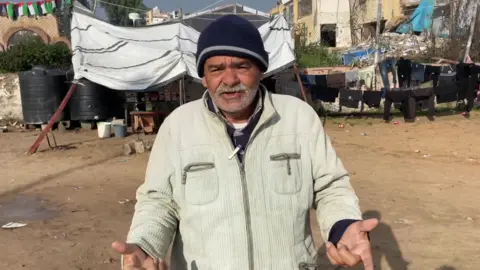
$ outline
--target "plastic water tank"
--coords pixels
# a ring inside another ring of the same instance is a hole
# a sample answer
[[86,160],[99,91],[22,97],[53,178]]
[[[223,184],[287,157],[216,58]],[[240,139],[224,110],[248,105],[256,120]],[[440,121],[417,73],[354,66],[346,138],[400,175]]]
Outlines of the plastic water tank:
[[[67,91],[66,75],[64,71],[58,70],[50,70],[40,66],[36,66],[29,71],[19,72],[19,82],[22,106],[23,117],[25,124],[43,124],[48,122],[57,110]],[[57,121],[66,120],[65,116],[69,114],[62,111],[62,113]]]
[[115,108],[119,106],[118,102],[116,98],[117,93],[113,90],[85,79],[80,79],[75,91],[71,98],[69,106],[71,120],[82,121],[101,121],[113,116],[114,112],[117,112]]

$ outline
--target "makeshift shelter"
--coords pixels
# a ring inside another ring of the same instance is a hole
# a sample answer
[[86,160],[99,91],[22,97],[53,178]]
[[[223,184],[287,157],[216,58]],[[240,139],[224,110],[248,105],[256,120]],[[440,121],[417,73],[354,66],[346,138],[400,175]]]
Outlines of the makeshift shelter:
[[[75,79],[84,78],[112,89],[145,91],[152,87],[164,85],[185,76],[190,76],[196,80],[200,80],[196,71],[195,56],[199,32],[181,22],[143,27],[118,27],[97,19],[86,9],[77,2],[74,3],[71,34],[73,55],[72,59]],[[282,16],[278,16],[264,23],[259,29],[270,58],[270,66],[265,75],[268,76],[291,66],[295,62],[294,47],[287,21]]]

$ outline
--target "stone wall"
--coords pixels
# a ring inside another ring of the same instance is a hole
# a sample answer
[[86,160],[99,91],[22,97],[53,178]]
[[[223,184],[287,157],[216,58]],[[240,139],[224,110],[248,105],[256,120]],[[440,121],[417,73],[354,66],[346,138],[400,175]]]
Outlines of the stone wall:
[[0,74],[0,119],[7,120],[22,120],[23,118],[21,103],[21,99],[20,92],[18,74]]
[[48,15],[46,16],[40,16],[36,18],[32,17],[21,17],[16,20],[12,20],[5,16],[0,16],[0,50],[8,48],[8,43],[10,39],[16,32],[24,30],[28,30],[33,32],[37,34],[45,43],[49,44],[53,44],[59,42],[63,42],[69,47],[71,46],[70,42],[66,37],[61,37],[59,31],[57,18],[53,15]]

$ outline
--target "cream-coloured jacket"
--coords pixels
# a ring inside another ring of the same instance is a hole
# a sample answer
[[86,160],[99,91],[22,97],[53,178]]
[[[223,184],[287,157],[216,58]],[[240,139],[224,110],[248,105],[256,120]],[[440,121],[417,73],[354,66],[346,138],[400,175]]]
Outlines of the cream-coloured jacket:
[[323,238],[327,240],[331,227],[338,221],[344,219],[361,219],[358,199],[350,184],[348,174],[334,150],[315,111],[303,101],[293,97],[268,93],[265,98],[262,114],[247,146],[243,166],[236,158],[228,159],[234,150],[224,122],[220,117],[208,110],[204,99],[191,102],[176,109],[162,124],[151,152],[144,184],[138,189],[135,211],[127,242],[137,244],[150,256],[164,258],[173,238],[172,270],[265,270],[298,269],[299,262],[312,262],[315,252],[309,224],[309,208],[315,207]]

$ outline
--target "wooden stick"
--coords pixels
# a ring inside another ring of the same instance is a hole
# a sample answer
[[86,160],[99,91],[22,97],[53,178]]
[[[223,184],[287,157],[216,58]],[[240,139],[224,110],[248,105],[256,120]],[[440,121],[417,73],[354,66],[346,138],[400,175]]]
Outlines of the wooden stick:
[[437,57],[432,57],[431,59],[433,60],[442,62],[450,64],[458,64],[459,62],[457,61],[445,59]]
[[52,128],[54,124],[64,110],[69,100],[75,91],[77,85],[73,82],[69,90],[62,101],[59,107],[52,117],[49,121],[47,125],[41,132],[35,141],[30,148],[28,152],[28,156],[36,152],[39,146],[45,137]]

